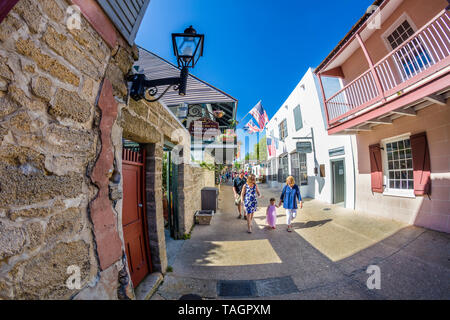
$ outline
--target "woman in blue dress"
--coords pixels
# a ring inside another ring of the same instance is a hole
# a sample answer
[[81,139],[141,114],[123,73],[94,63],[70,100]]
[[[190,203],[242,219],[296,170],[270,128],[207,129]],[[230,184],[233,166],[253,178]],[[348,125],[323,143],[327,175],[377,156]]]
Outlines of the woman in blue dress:
[[260,192],[256,183],[256,178],[254,174],[250,174],[248,177],[247,182],[242,189],[241,196],[241,201],[244,203],[245,209],[247,213],[247,217],[248,233],[252,233],[252,222],[253,214],[257,208],[257,198],[256,193],[260,198],[261,196]]
[[302,206],[302,199],[299,188],[296,184],[293,176],[289,176],[286,180],[286,184],[283,188],[280,198],[279,207],[283,202],[283,206],[286,210],[287,231],[290,232],[292,231],[292,222],[295,218],[297,213],[297,201],[298,199],[300,209]]

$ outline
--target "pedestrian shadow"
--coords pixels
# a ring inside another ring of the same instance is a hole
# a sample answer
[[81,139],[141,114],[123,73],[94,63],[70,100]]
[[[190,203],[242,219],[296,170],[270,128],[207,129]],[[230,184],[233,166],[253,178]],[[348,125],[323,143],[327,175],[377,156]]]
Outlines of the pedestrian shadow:
[[[268,218],[264,215],[265,216],[255,216],[254,215],[253,220],[264,220]],[[284,214],[280,214],[282,215],[276,215],[276,218],[285,217],[286,215]]]
[[323,220],[314,221],[302,222],[298,222],[292,223],[293,228],[296,229],[312,228],[314,227],[321,226],[327,223],[332,221],[332,219],[325,219]]

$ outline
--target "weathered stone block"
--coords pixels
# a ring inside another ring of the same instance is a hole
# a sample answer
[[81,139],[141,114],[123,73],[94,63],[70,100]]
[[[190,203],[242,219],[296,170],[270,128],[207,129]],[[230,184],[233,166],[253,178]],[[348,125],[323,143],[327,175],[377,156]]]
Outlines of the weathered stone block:
[[124,74],[118,66],[113,63],[109,63],[107,68],[106,71],[106,76],[111,82],[114,89],[114,95],[119,97],[123,97],[126,96],[127,92],[127,88]]
[[79,233],[83,227],[82,219],[80,209],[76,208],[70,208],[62,212],[58,213],[51,217],[47,225],[45,236],[45,243],[51,243],[51,241]]
[[40,153],[28,148],[24,148],[8,144],[0,147],[0,164],[18,167],[23,167],[21,166],[28,165],[33,167],[37,170],[41,170],[44,168],[43,163],[44,159],[44,155],[40,154]]
[[9,131],[5,128],[1,126],[0,127],[0,144],[1,146],[4,137],[8,132]]
[[99,66],[94,64],[88,56],[76,45],[74,41],[69,38],[65,35],[57,32],[53,27],[49,26],[44,34],[43,39],[48,45],[51,48],[57,53],[62,56],[68,61],[75,67],[84,73],[97,80],[101,79],[100,78],[100,73]]
[[94,132],[90,131],[78,130],[68,127],[55,124],[50,124],[46,129],[44,133],[47,139],[50,148],[59,153],[75,154],[80,153],[85,153],[88,155],[95,153],[95,148],[96,136]]
[[21,268],[27,272],[16,272],[16,293],[15,298],[20,299],[68,299],[77,292],[67,287],[66,282],[70,275],[66,272],[68,267],[73,265],[80,267],[82,282],[85,282],[90,270],[89,245],[82,241],[77,241],[68,243],[59,243],[51,250],[36,256],[22,264]]
[[82,123],[87,122],[90,118],[92,106],[75,92],[64,90],[66,89],[59,88],[56,93],[55,98],[53,104],[49,109],[49,113],[52,115],[57,116],[64,118],[69,118],[75,121]]
[[24,72],[25,71],[28,72],[32,74],[36,73],[35,72],[35,68],[34,65],[30,64],[23,64],[22,68]]
[[133,116],[128,110],[124,109],[122,111],[122,119],[121,123],[123,130],[124,137],[137,142],[144,143],[156,143],[161,140],[161,136],[157,129],[153,126],[140,118]]
[[74,300],[117,300],[117,289],[119,285],[118,281],[119,273],[115,265],[114,265],[106,270],[99,273],[99,281],[95,285],[95,287],[88,287],[84,288],[81,292],[74,297]]
[[41,223],[37,222],[31,222],[33,223],[29,223],[26,227],[26,231],[28,238],[28,242],[27,249],[32,250],[36,249],[38,247],[43,243],[44,235],[44,231],[42,226]]
[[19,108],[17,104],[13,101],[7,96],[5,96],[0,98],[0,107],[1,105],[0,112],[0,121],[3,120],[2,118],[12,113],[18,109]]
[[66,82],[74,86],[79,87],[80,80],[77,75],[70,71],[70,69],[63,65],[55,59],[45,54],[41,53],[41,50],[35,46],[35,44],[30,39],[26,39],[20,38],[16,43],[16,47],[19,53],[29,57],[36,62],[37,66],[41,69],[49,73],[53,76],[64,82]]
[[119,185],[115,184],[110,184],[109,187],[109,198],[113,201],[115,201],[123,198],[123,190],[119,189]]
[[129,108],[135,112],[138,115],[144,118],[145,119],[147,119],[148,112],[148,108],[146,104],[141,101],[135,101],[134,99],[130,99],[129,104]]
[[19,112],[15,114],[9,119],[9,123],[11,128],[14,128],[14,131],[17,131],[23,133],[30,133],[32,130],[32,123],[30,118],[26,111],[19,111]]
[[[13,164],[9,163],[3,159],[0,159],[0,207],[8,207],[11,205],[27,205],[47,200],[61,196],[71,198],[78,196],[82,191],[83,176],[79,174],[72,174],[63,176],[49,175],[38,167],[43,166],[42,161],[31,161],[20,164],[20,162]],[[18,157],[10,160],[19,161]]]
[[32,89],[34,94],[48,102],[51,99],[52,95],[52,83],[50,79],[43,77],[38,77],[33,79],[32,84]]
[[39,2],[44,12],[53,20],[57,22],[61,22],[65,15],[63,10],[59,7],[55,0],[40,0]]
[[80,29],[73,28],[68,30],[76,41],[83,47],[83,49],[88,51],[97,61],[102,63],[108,60],[108,56],[111,51],[108,46],[100,36],[97,32],[92,29],[89,22],[82,16],[82,28]]
[[134,62],[134,60],[132,56],[125,48],[122,47],[121,46],[114,57],[114,61],[119,68],[122,72],[123,74],[127,74],[131,68]]
[[0,76],[4,78],[9,80],[13,80],[14,79],[14,75],[12,70],[11,69],[7,64],[7,58],[5,57],[0,56]]
[[37,33],[42,22],[42,13],[41,15],[38,6],[37,8],[36,2],[29,0],[21,0],[14,6],[14,10],[24,19],[32,33]]
[[0,91],[2,91],[3,92],[8,90],[8,82],[5,80],[1,78],[0,79]]
[[[45,161],[45,167],[47,171],[57,175],[66,175],[72,172],[81,174],[86,172],[86,167],[88,162],[94,155],[93,150],[89,150],[91,151],[84,154],[76,154],[73,156],[51,155],[47,155]],[[69,149],[69,146],[63,144],[63,147],[58,147],[53,150],[58,150]]]
[[0,261],[6,258],[19,254],[24,248],[26,240],[25,234],[23,228],[17,227],[7,226],[4,222],[0,221]]
[[8,212],[8,217],[13,221],[20,217],[25,218],[41,218],[45,217],[49,215],[55,211],[63,208],[63,202],[61,201],[57,201],[50,207],[45,207],[33,208],[17,210],[12,210]]
[[95,102],[100,84],[100,82],[94,80],[86,76],[85,75],[82,89],[82,93],[83,95],[87,100],[88,101],[92,103],[96,103]]
[[13,34],[23,26],[22,22],[11,15],[9,14],[0,24],[0,41],[4,42],[12,37]]

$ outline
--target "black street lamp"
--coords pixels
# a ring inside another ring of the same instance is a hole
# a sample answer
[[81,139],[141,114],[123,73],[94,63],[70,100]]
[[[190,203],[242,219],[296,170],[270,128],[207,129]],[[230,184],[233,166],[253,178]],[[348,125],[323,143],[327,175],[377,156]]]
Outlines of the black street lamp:
[[[136,74],[128,76],[128,81],[132,83],[130,91],[130,96],[137,101],[143,99],[150,102],[158,101],[173,85],[174,90],[178,90],[180,96],[184,96],[186,93],[187,80],[189,72],[187,68],[193,68],[199,59],[203,54],[204,38],[204,34],[197,34],[195,29],[191,26],[185,30],[184,33],[178,33],[172,34],[172,38],[174,53],[177,59],[178,67],[181,68],[180,77],[151,80],[146,79],[145,74]],[[157,94],[158,91],[157,86],[168,86],[160,96],[154,99],[150,99],[146,98],[146,93],[153,97]]]

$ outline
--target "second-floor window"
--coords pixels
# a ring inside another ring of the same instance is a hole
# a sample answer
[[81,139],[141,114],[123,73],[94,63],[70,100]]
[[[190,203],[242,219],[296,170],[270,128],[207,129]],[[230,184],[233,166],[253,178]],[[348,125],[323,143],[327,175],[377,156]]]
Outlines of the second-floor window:
[[293,112],[295,123],[295,127],[296,131],[300,130],[303,126],[302,117],[300,106],[301,105],[297,105],[294,109]]
[[[417,37],[409,41],[409,43],[395,53],[395,58],[399,66],[402,77],[405,80],[409,78],[429,65],[430,57],[422,43]],[[391,34],[387,36],[387,40],[393,50],[401,45],[415,33],[409,22],[405,19]]]
[[388,41],[393,49],[395,49],[412,35],[414,34],[414,31],[407,20],[406,20],[396,28],[387,38]]
[[279,132],[280,140],[284,140],[288,135],[287,128],[287,122],[285,118],[279,125]]

